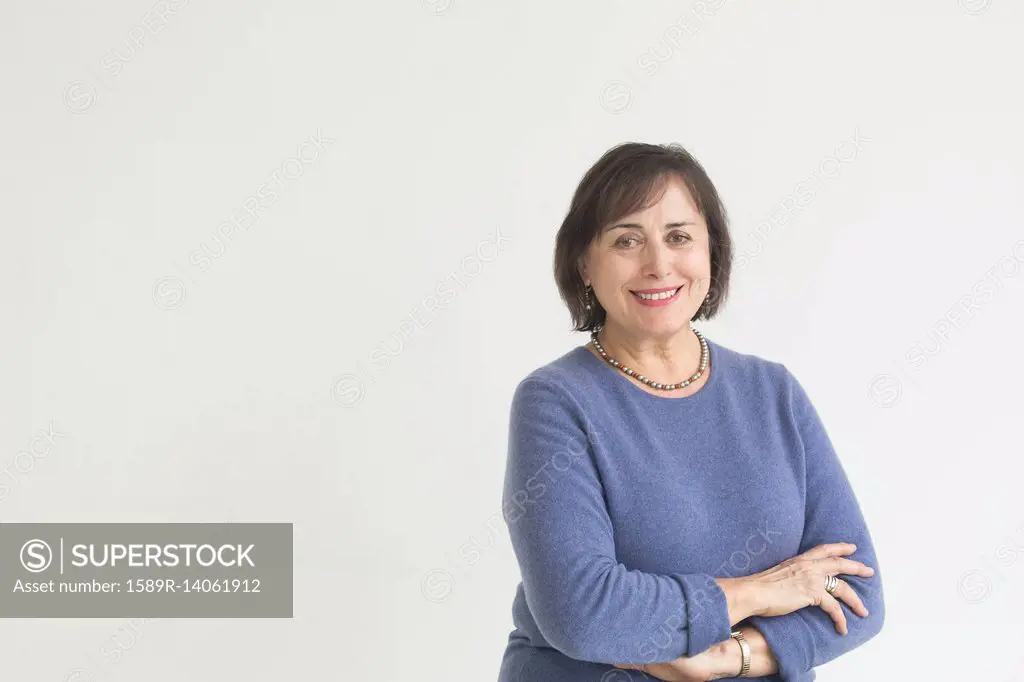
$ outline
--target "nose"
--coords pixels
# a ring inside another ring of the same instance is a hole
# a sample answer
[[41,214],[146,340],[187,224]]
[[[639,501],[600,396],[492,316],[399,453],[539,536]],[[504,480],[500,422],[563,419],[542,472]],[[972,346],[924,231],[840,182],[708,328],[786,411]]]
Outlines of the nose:
[[671,274],[671,260],[672,256],[668,247],[659,240],[652,240],[645,246],[644,257],[644,270],[643,275],[647,277],[663,278]]

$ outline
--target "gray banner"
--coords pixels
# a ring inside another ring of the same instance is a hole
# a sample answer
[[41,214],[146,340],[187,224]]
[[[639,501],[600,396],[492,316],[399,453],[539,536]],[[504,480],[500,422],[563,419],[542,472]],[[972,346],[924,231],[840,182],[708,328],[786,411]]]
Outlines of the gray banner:
[[293,525],[289,523],[0,523],[0,617],[124,617],[129,618],[196,617],[292,618],[293,614]]

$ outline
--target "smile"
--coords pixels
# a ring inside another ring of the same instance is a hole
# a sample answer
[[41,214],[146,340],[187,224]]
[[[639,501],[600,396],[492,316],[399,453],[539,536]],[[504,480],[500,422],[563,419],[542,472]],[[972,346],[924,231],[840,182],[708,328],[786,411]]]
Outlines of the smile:
[[658,306],[667,305],[677,298],[683,287],[681,286],[675,289],[656,293],[645,293],[631,292],[637,301],[646,306]]

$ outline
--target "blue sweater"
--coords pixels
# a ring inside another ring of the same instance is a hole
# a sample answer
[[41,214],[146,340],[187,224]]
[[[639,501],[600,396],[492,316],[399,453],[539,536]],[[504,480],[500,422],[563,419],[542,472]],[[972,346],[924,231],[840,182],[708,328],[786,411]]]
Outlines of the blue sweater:
[[502,503],[521,577],[512,606],[513,626],[500,667],[499,682],[602,682],[646,679],[641,671],[616,671],[612,664],[661,662],[698,654],[731,635],[724,593],[713,578],[749,576],[823,543],[850,542],[858,546],[850,557],[876,569],[872,578],[841,575],[860,596],[871,615],[863,619],[842,602],[849,634],[839,636],[829,615],[814,605],[780,617],[752,617],[733,626],[752,625],[762,633],[779,663],[779,674],[750,680],[806,682],[816,679],[813,669],[859,646],[879,632],[885,619],[881,572],[861,510],[820,418],[802,387],[784,365],[709,342],[711,372],[704,386],[692,396],[677,398],[651,395],[581,345],[531,373],[519,383],[512,398],[507,461]]

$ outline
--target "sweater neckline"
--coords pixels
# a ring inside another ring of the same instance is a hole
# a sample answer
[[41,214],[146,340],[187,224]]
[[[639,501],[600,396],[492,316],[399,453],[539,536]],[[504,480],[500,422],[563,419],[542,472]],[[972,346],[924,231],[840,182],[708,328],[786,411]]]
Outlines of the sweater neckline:
[[687,396],[670,397],[657,395],[641,388],[635,384],[619,370],[611,366],[603,359],[596,356],[584,345],[578,346],[576,350],[589,358],[589,362],[596,363],[600,371],[612,374],[611,378],[623,383],[628,391],[633,395],[638,394],[644,399],[661,404],[692,404],[704,400],[712,392],[719,382],[724,369],[722,365],[723,355],[720,351],[720,347],[705,336],[709,350],[709,375],[707,381],[697,392]]

